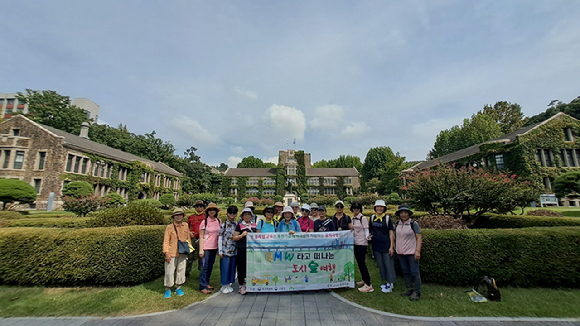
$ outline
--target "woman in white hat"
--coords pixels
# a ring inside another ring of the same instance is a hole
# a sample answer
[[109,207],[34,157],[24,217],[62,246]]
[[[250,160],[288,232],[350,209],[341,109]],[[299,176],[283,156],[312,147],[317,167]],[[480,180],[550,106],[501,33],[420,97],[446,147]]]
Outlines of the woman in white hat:
[[304,204],[301,208],[302,217],[298,218],[298,222],[300,225],[302,232],[313,232],[314,230],[314,220],[311,219],[309,215],[310,215],[310,207],[308,204]]
[[290,234],[300,233],[301,231],[300,225],[298,223],[294,218],[294,214],[293,209],[289,206],[285,206],[281,213],[281,220],[278,226],[277,232],[287,232]]
[[371,215],[371,222],[369,225],[369,229],[372,239],[372,248],[381,277],[385,283],[381,286],[382,292],[389,293],[393,291],[393,284],[396,280],[395,267],[394,269],[395,241],[395,230],[390,216],[386,214],[387,207],[384,200],[377,200],[374,205],[375,214]]
[[252,212],[250,208],[244,208],[241,214],[242,222],[237,225],[233,236],[233,240],[237,242],[237,249],[236,264],[238,275],[238,282],[240,286],[239,291],[240,294],[245,295],[246,293],[246,260],[247,254],[246,250],[247,246],[247,242],[246,237],[248,233],[253,233],[257,232],[256,224],[251,222]]

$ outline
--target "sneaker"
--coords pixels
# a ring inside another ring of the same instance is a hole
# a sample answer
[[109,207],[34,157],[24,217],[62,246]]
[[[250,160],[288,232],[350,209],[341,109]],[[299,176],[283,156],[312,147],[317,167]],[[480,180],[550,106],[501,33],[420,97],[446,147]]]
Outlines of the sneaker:
[[374,290],[372,286],[369,286],[365,284],[365,285],[358,289],[360,292],[367,293],[373,292]]
[[383,289],[387,287],[387,283],[383,284],[381,284],[381,289]]
[[245,295],[246,293],[246,287],[247,286],[243,285],[241,286],[240,287],[238,292],[242,295]]
[[401,293],[401,296],[410,296],[414,293],[412,289],[407,289],[406,291]]
[[229,293],[229,289],[227,285],[223,285],[221,288],[221,293],[225,294]]
[[357,282],[356,283],[357,286],[361,286],[365,285],[365,283],[362,279],[361,281]]
[[229,293],[230,293],[234,291],[233,287],[232,287],[230,283],[228,286],[227,284],[228,292]]
[[409,299],[412,301],[418,301],[420,298],[420,294],[416,293],[418,292],[413,292],[410,297]]
[[175,292],[176,292],[177,296],[183,296],[184,294],[183,290],[181,288],[177,288]]
[[390,284],[386,284],[386,286],[380,290],[383,292],[386,293],[391,293],[393,290],[393,286]]
[[170,298],[171,298],[171,289],[170,291],[169,289],[165,291],[164,297],[165,299]]

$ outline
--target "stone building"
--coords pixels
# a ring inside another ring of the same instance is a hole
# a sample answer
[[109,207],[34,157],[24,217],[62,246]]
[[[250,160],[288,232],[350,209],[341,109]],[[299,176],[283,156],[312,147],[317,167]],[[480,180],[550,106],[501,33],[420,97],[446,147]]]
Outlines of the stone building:
[[[0,93],[0,116],[4,118],[4,119],[8,119],[17,114],[28,114],[28,103],[20,103],[17,98],[18,93]],[[100,106],[96,103],[86,98],[76,98],[72,100],[72,104],[80,108],[86,112],[88,118],[94,120],[92,121],[97,122],[100,109]]]
[[32,185],[37,190],[38,196],[35,205],[37,209],[45,209],[50,192],[55,193],[57,206],[61,201],[60,195],[64,185],[71,181],[86,181],[94,185],[95,196],[104,196],[111,192],[116,192],[126,199],[157,198],[162,194],[171,193],[177,198],[181,192],[180,180],[182,174],[162,163],[148,160],[95,142],[88,139],[88,123],[83,125],[80,136],[70,134],[54,128],[36,123],[22,115],[16,115],[10,119],[0,123],[0,178],[19,179]]
[[[580,171],[580,121],[564,113],[560,112],[545,121],[519,129],[503,136],[445,155],[436,159],[422,162],[404,171],[403,174],[422,170],[429,168],[434,168],[439,164],[450,164],[455,163],[456,167],[461,166],[479,167],[499,171],[504,171],[531,179],[543,184],[547,192],[551,192],[553,187],[554,179],[561,174],[570,171]],[[580,199],[561,198],[561,203],[565,205],[580,206]]]
[[225,172],[224,177],[228,182],[229,196],[239,199],[247,197],[272,197],[276,195],[284,196],[293,192],[297,197],[306,192],[309,196],[323,195],[330,195],[349,196],[360,187],[359,174],[356,168],[311,168],[311,155],[303,151],[287,150],[280,150],[277,168],[230,168]]

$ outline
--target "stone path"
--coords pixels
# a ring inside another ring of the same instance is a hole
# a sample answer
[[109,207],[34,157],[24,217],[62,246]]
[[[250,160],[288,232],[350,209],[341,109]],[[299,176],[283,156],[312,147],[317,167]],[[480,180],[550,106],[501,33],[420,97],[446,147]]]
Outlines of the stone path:
[[0,319],[0,326],[32,326],[36,325],[49,326],[54,325],[81,326],[168,325],[197,325],[240,326],[266,325],[273,326],[285,325],[292,326],[356,326],[360,325],[443,326],[455,326],[522,325],[580,325],[579,319],[558,320],[543,319],[479,318],[437,318],[409,317],[383,313],[353,304],[332,293],[308,291],[301,294],[287,293],[249,293],[244,296],[235,293],[227,294],[216,294],[204,301],[180,310],[139,316],[108,318],[80,317],[60,318],[12,318]]

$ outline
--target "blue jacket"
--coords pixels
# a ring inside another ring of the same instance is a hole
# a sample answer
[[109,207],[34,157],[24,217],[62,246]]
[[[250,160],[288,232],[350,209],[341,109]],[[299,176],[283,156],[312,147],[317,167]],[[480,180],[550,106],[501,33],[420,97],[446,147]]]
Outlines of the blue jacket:
[[286,232],[293,231],[300,234],[301,230],[299,223],[295,220],[293,220],[295,219],[291,220],[289,225],[288,226],[284,220],[280,221],[279,226],[278,224],[277,232]]

